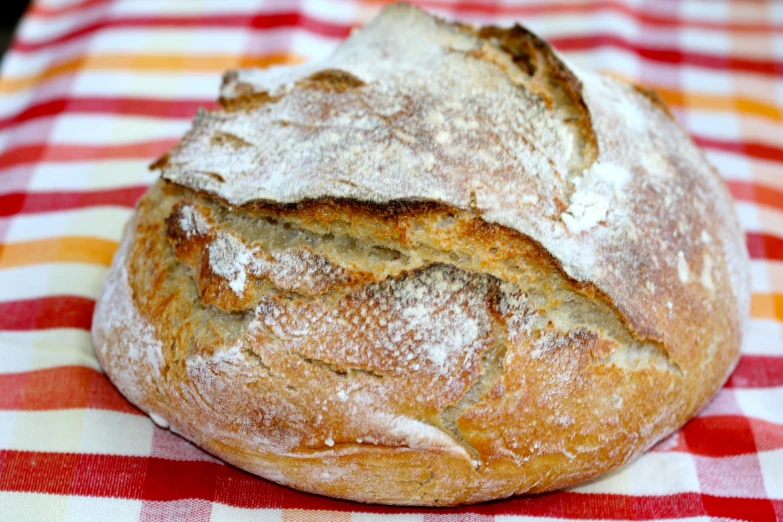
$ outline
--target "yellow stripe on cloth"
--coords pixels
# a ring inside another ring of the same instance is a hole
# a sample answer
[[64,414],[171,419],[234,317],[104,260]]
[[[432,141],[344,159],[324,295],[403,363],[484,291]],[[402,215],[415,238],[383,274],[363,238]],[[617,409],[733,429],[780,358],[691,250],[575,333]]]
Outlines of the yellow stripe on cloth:
[[91,263],[106,266],[110,265],[114,253],[118,246],[117,242],[99,238],[74,236],[59,237],[0,244],[0,269],[40,263],[57,262],[76,262]]
[[44,81],[63,75],[84,71],[132,71],[141,72],[145,71],[180,72],[220,72],[232,68],[258,67],[262,68],[275,65],[296,64],[305,61],[304,57],[287,53],[275,53],[258,56],[218,55],[163,55],[141,54],[105,54],[85,56],[51,65],[42,71],[31,75],[12,77],[6,76],[0,77],[0,93],[7,94],[34,87]]
[[767,293],[753,293],[751,297],[751,317],[758,319],[771,319],[779,321],[783,321],[783,294]]
[[783,121],[783,108],[770,103],[740,96],[722,95],[689,90],[685,91],[647,83],[642,84],[634,79],[612,71],[606,73],[631,84],[639,84],[656,92],[667,105],[690,110],[699,110],[766,117],[775,121]]

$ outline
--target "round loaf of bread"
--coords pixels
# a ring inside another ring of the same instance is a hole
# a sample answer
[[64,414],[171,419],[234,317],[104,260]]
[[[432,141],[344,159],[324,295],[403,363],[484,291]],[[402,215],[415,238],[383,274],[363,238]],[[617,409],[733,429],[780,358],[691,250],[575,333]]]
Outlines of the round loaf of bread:
[[736,364],[749,301],[747,252],[729,194],[723,182],[654,94],[618,80],[576,69],[525,28],[472,27],[443,22],[407,5],[394,5],[346,41],[328,60],[303,66],[231,71],[224,77],[219,110],[199,113],[185,139],[153,166],[162,176],[140,201],[108,275],[93,321],[94,346],[101,365],[121,392],[152,419],[234,465],[272,481],[306,491],[365,502],[410,505],[457,505],[570,486],[622,465],[683,424],[713,396]]

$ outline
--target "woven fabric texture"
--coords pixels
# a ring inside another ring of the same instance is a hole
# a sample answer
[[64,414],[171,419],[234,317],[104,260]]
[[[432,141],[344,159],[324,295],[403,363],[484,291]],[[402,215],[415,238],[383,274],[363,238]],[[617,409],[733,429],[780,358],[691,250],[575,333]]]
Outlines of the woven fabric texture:
[[552,42],[561,52],[582,65],[631,79],[657,91],[725,178],[735,198],[752,260],[752,316],[738,369],[714,400],[681,430],[630,465],[593,482],[563,492],[517,498],[457,509],[408,509],[363,505],[308,495],[264,481],[220,462],[167,430],[161,430],[117,392],[99,368],[92,351],[89,329],[95,300],[133,204],[155,177],[146,166],[179,139],[199,107],[213,107],[223,70],[236,67],[295,63],[327,56],[352,29],[366,23],[382,6],[380,2],[350,1],[37,0],[27,10],[0,71],[0,521],[231,521],[235,520],[432,522],[579,519],[783,520],[783,2],[756,0],[556,0],[550,3],[428,0],[419,4],[444,17],[482,24],[521,22]]

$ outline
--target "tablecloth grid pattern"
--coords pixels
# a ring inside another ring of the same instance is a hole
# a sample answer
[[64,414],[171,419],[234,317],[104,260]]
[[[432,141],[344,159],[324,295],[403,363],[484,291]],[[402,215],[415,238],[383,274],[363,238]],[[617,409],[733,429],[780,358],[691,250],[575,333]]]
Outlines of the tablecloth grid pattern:
[[233,67],[294,63],[327,55],[352,28],[363,25],[381,6],[380,2],[312,1],[38,0],[26,12],[0,73],[0,520],[145,520],[306,520],[485,521],[513,519],[689,519],[783,520],[783,2],[756,0],[584,0],[559,0],[550,3],[429,0],[420,4],[441,15],[477,23],[525,23],[578,63],[637,81],[659,92],[728,182],[747,233],[753,276],[752,316],[739,368],[714,401],[683,429],[626,468],[569,491],[446,510],[366,506],[303,494],[256,478],[221,463],[168,431],[159,429],[119,395],[99,369],[91,350],[89,327],[95,299],[123,227],[137,199],[154,178],[145,166],[177,140],[199,106],[213,107],[221,71]]

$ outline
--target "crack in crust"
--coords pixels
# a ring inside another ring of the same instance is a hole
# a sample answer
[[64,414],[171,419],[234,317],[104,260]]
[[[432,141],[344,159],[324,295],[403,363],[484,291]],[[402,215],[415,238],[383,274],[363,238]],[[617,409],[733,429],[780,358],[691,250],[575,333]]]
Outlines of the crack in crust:
[[387,374],[359,367],[353,367],[345,365],[339,365],[320,360],[315,358],[306,356],[300,353],[292,352],[296,356],[300,358],[305,362],[316,367],[324,369],[342,378],[349,378],[354,374],[359,374],[378,379],[383,379]]
[[[550,45],[533,33],[520,25],[515,25],[508,28],[493,26],[471,28],[470,32],[485,40],[508,55],[516,66],[529,78],[520,84],[541,98],[550,111],[559,111],[559,118],[578,136],[575,156],[571,163],[571,180],[589,168],[598,159],[598,145],[590,114],[582,94],[582,83],[574,74],[558,57]],[[493,54],[480,50],[471,54],[471,56],[492,61],[505,70],[506,66],[493,59]]]
[[327,69],[316,72],[297,84],[307,88],[316,88],[339,92],[344,92],[351,89],[359,88],[365,85],[365,82],[348,72],[337,69]]
[[[330,266],[337,267],[350,279],[356,270],[364,276],[350,287],[328,287],[328,291],[315,294],[291,293],[291,289],[266,282],[261,291],[243,303],[241,310],[255,309],[254,335],[261,331],[279,347],[320,375],[329,374],[344,382],[381,382],[400,372],[396,367],[371,359],[352,362],[345,358],[345,343],[336,351],[320,352],[301,344],[301,339],[324,343],[344,343],[350,338],[340,334],[332,340],[312,325],[321,324],[333,314],[337,318],[362,303],[361,290],[366,286],[411,281],[411,273],[427,273],[441,265],[487,285],[480,303],[487,313],[486,342],[467,362],[471,375],[443,402],[412,416],[444,433],[467,452],[476,470],[485,466],[484,449],[471,443],[472,431],[463,432],[464,419],[477,406],[503,397],[507,353],[516,352],[527,342],[543,344],[550,336],[561,351],[567,346],[585,349],[593,363],[631,367],[651,364],[663,371],[681,372],[656,343],[636,340],[613,311],[587,303],[578,293],[595,291],[568,280],[538,247],[532,246],[521,259],[517,250],[514,263],[493,263],[513,269],[502,272],[486,273],[475,253],[477,236],[486,225],[469,213],[445,210],[431,204],[397,202],[378,213],[364,206],[346,202],[351,213],[379,221],[369,228],[375,237],[359,236],[340,202],[314,202],[289,206],[254,206],[245,209],[246,217],[233,211],[229,217],[222,203],[185,191],[184,196],[174,195],[177,201],[166,219],[166,232],[178,260],[188,266],[200,290],[202,302],[230,311],[235,292],[225,283],[212,294],[205,294],[203,281],[211,269],[202,262],[211,243],[220,234],[231,234],[256,256],[268,257],[307,246],[307,250]],[[509,239],[496,236],[496,243],[481,248],[495,257],[503,255]],[[533,273],[524,265],[533,258],[548,267],[546,272]],[[551,296],[541,293],[542,275],[548,273]],[[282,328],[275,317],[298,321]],[[427,243],[428,235],[441,245],[442,251]],[[335,440],[336,448],[350,447],[351,442]],[[633,363],[627,361],[628,350],[636,350]],[[165,189],[177,195],[181,190],[172,185]],[[428,361],[416,357],[416,369]],[[392,319],[382,314],[373,320],[387,321]],[[596,317],[601,317],[602,327],[595,326]],[[310,317],[303,323],[295,317]]]

